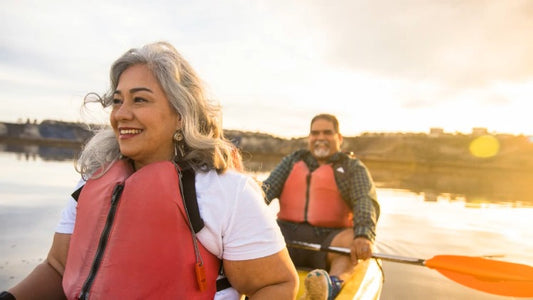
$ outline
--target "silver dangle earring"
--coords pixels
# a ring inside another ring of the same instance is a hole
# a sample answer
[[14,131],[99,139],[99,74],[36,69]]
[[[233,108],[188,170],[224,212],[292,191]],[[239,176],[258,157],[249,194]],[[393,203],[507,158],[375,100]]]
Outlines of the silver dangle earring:
[[173,138],[174,140],[176,145],[175,146],[175,156],[178,157],[178,150],[179,152],[180,158],[183,158],[185,154],[185,148],[184,137],[182,132],[181,129],[179,129],[174,133]]

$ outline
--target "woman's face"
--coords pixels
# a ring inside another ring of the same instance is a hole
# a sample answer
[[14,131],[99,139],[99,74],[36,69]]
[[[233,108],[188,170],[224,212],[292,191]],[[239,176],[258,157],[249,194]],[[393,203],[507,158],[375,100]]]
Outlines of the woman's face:
[[148,164],[159,161],[170,160],[174,154],[173,135],[177,129],[181,127],[181,120],[170,104],[158,81],[146,65],[134,65],[125,70],[119,78],[118,84],[114,94],[110,121],[118,141],[121,153],[134,161],[136,170]]

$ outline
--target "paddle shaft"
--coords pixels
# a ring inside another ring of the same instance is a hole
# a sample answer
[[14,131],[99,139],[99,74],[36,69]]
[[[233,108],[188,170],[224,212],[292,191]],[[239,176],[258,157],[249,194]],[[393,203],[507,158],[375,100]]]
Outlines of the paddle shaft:
[[[323,247],[318,244],[309,243],[297,241],[296,241],[286,243],[290,247],[311,250],[316,251],[320,251],[334,253],[346,255],[350,255],[350,249],[341,247],[335,247],[331,246],[327,247]],[[373,253],[372,257],[388,261],[410,264],[415,265],[425,266],[425,260],[416,258],[403,257],[399,256],[391,255],[387,254]]]

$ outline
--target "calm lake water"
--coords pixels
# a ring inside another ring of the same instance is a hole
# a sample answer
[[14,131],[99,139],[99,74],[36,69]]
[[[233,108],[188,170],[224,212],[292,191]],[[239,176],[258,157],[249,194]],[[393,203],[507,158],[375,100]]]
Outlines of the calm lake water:
[[[533,265],[533,201],[529,175],[486,170],[481,171],[447,170],[424,167],[386,165],[374,163],[367,163],[377,184],[381,213],[377,231],[376,252],[401,256],[427,259],[439,254],[450,254],[476,256],[490,255],[506,261]],[[17,152],[4,145],[0,146],[0,290],[4,290],[20,280],[45,258],[61,211],[79,178],[73,167],[72,160],[56,160],[71,154],[68,150],[25,148],[26,154]],[[381,299],[514,299],[476,291],[456,283],[428,268],[384,261],[385,282]],[[255,171],[254,175],[262,179],[273,163],[247,162]]]

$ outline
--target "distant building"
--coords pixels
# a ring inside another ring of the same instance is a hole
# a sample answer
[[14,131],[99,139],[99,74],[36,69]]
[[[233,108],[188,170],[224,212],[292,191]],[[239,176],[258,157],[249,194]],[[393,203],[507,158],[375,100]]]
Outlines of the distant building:
[[481,127],[474,127],[472,130],[472,135],[484,135],[488,134],[488,132],[487,128]]
[[435,128],[430,128],[430,133],[428,134],[432,137],[436,137],[440,136],[444,134],[444,130],[442,128],[438,128],[434,127]]
[[2,123],[0,123],[0,136],[7,136],[8,132],[8,129],[6,125]]

